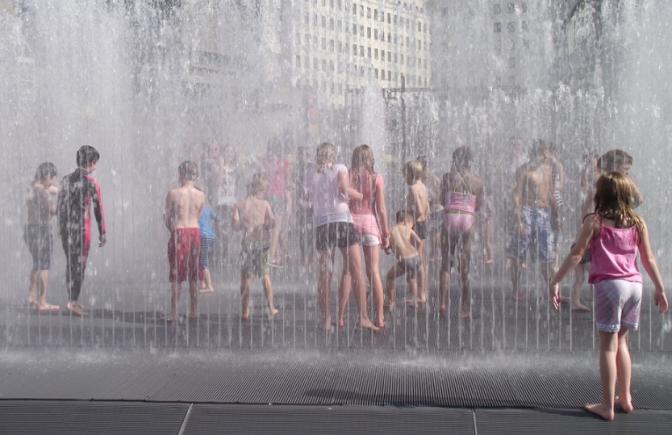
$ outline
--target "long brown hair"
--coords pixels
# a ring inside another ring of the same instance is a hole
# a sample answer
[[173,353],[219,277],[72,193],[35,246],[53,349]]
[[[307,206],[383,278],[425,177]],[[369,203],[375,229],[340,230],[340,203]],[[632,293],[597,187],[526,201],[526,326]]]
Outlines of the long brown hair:
[[[353,150],[351,161],[350,176],[355,188],[363,194],[368,194],[365,191],[364,181],[366,180],[366,186],[373,196],[375,189],[375,184],[376,176],[374,166],[374,157],[371,149],[367,144],[362,144]],[[360,170],[364,168],[368,174],[362,174]],[[362,179],[362,175],[364,175],[364,179]]]
[[352,154],[351,163],[351,170],[356,170],[364,166],[372,175],[375,174],[374,165],[374,158],[373,153],[370,147],[366,144],[362,144],[354,149]]
[[595,208],[595,213],[601,217],[615,221],[616,227],[623,228],[635,225],[640,233],[643,229],[643,221],[634,211],[633,207],[634,189],[631,181],[624,175],[618,172],[613,171],[602,174],[596,183],[596,190],[594,198]]

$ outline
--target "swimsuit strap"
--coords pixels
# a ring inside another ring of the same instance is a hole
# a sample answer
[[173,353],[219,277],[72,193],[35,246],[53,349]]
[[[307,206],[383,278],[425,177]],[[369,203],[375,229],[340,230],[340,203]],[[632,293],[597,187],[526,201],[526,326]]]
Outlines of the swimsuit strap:
[[461,194],[467,193],[470,195],[474,195],[469,184],[466,180],[464,176],[460,171],[456,170],[457,175],[460,177],[460,184],[464,187],[467,192],[458,192],[454,189],[452,190],[456,193],[463,193]]

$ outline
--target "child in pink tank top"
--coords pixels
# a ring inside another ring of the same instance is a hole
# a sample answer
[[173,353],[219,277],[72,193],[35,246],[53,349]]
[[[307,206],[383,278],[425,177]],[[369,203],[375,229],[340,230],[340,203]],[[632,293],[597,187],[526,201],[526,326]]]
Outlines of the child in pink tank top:
[[[635,214],[632,202],[634,187],[627,177],[617,172],[610,172],[602,175],[597,182],[595,197],[595,213],[587,215],[576,241],[562,265],[550,282],[550,299],[556,311],[560,305],[559,284],[564,276],[578,264],[586,251],[590,250],[591,258],[590,283],[594,284],[595,321],[600,337],[600,367],[602,383],[602,402],[584,405],[586,410],[608,421],[614,420],[614,405],[617,398],[624,412],[631,412],[633,408],[630,389],[631,363],[628,346],[628,330],[638,328],[642,289],[642,278],[635,262],[640,253],[641,262],[655,286],[654,301],[662,314],[669,309],[661,277],[650,244],[647,228],[642,218]],[[615,392],[617,371],[620,375],[618,397]]]

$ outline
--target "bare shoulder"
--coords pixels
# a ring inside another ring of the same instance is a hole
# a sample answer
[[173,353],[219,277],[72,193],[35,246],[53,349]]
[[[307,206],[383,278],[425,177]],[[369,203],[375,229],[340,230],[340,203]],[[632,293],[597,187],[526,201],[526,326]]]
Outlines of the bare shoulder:
[[601,223],[600,216],[595,213],[590,213],[583,218],[583,224],[584,226],[588,226],[592,229],[595,230],[599,230]]

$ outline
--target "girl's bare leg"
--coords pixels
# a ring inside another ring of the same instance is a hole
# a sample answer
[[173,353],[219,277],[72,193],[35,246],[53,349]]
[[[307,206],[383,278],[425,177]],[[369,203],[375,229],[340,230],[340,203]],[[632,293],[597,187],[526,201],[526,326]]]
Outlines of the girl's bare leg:
[[617,371],[616,357],[618,352],[619,338],[616,333],[603,332],[599,331],[600,341],[600,353],[599,357],[600,363],[600,374],[602,386],[602,399],[601,403],[586,404],[584,408],[589,412],[595,414],[605,420],[610,421],[614,420],[614,410],[615,390]]
[[470,261],[471,249],[472,232],[470,231],[463,235],[462,240],[462,245],[459,268],[461,279],[461,283],[462,287],[461,292],[460,316],[464,319],[471,319],[471,296],[469,282]]
[[630,393],[631,375],[632,368],[628,342],[628,329],[623,327],[622,327],[618,334],[618,349],[616,357],[617,373],[617,379],[619,387],[619,394],[617,399],[623,411],[627,413],[632,412],[634,408],[632,404],[631,391]]
[[395,282],[396,278],[404,274],[406,272],[401,268],[397,267],[395,263],[388,271],[386,275],[386,281],[385,288],[389,305],[390,311],[393,311],[396,305],[396,293]]
[[37,308],[41,312],[50,312],[55,311],[60,309],[59,305],[54,305],[47,303],[46,298],[46,294],[48,282],[48,270],[41,270],[37,272],[38,293],[39,293]]
[[372,289],[373,302],[376,313],[375,325],[381,328],[384,328],[384,294],[379,265],[380,247],[377,245],[373,246],[365,246],[364,251],[367,276]]
[[351,291],[352,280],[351,276],[348,271],[348,268],[344,268],[343,274],[342,274],[339,286],[338,316],[338,327],[341,328],[345,327],[345,314]]
[[329,303],[329,294],[332,270],[332,250],[325,250],[318,253],[318,259],[319,263],[318,268],[318,284],[317,288],[318,292],[318,300],[322,314],[322,327],[329,332],[331,329],[331,319]]
[[349,267],[349,270],[355,292],[356,300],[358,305],[359,319],[360,327],[377,331],[378,329],[370,320],[368,315],[366,293],[366,286],[363,272],[361,266],[361,259],[359,245],[352,245],[347,248],[342,248],[341,250],[343,257],[344,267]]

